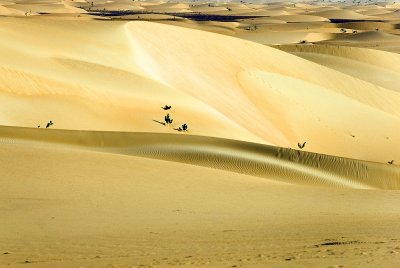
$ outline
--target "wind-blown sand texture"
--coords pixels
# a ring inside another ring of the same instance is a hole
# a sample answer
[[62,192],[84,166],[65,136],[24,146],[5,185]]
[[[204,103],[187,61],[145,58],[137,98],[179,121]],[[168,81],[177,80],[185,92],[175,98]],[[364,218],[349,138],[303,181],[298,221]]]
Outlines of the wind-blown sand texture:
[[[162,267],[173,266],[202,267],[396,267],[400,262],[400,167],[400,85],[400,46],[398,4],[383,4],[229,3],[110,1],[57,1],[51,0],[19,1],[0,1],[0,267]],[[164,124],[164,116],[168,113],[173,120],[172,124]],[[188,131],[176,131],[185,123],[189,125]],[[162,110],[163,105],[172,105],[170,110]],[[55,124],[45,129],[50,120]]]

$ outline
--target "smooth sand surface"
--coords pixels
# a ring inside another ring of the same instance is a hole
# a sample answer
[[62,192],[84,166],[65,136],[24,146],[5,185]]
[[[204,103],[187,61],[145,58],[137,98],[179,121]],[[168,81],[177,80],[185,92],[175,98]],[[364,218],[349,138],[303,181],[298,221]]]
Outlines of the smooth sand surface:
[[[0,3],[0,267],[379,267],[396,267],[400,262],[400,136],[400,41],[398,4],[386,3],[337,4],[285,3],[211,3],[155,1],[11,0]],[[164,122],[167,113],[174,120],[170,125]],[[189,131],[178,131],[186,122]],[[164,105],[172,105],[170,110],[163,110]],[[55,124],[45,129],[50,120]]]
[[[324,66],[300,58],[273,48],[227,36],[186,28],[147,22],[58,20],[35,17],[26,19],[4,18],[1,46],[4,56],[1,60],[2,92],[0,97],[3,101],[5,110],[0,117],[2,124],[33,127],[44,126],[49,119],[57,123],[57,128],[117,131],[135,131],[177,133],[173,129],[184,123],[189,124],[191,134],[237,139],[295,148],[298,142],[307,142],[307,149],[314,152],[386,163],[391,160],[400,158],[399,152],[392,150],[393,146],[400,145],[400,140],[397,136],[400,124],[398,105],[400,98],[397,92]],[[174,107],[170,115],[176,119],[171,128],[163,126],[152,120],[162,121],[165,113],[160,107],[167,103]],[[387,61],[394,70],[400,65],[394,58]],[[78,40],[95,44],[92,46],[81,46]],[[29,35],[23,35],[28,24],[30,28]],[[158,37],[167,31],[165,38]],[[46,24],[46,35],[42,32]],[[164,68],[172,63],[174,67]]]
[[[120,266],[169,266],[174,265],[218,267],[244,266],[249,267],[281,267],[290,264],[294,267],[340,265],[371,267],[382,264],[389,267],[398,263],[398,235],[399,192],[376,190],[377,183],[385,188],[398,189],[400,169],[394,166],[386,167],[372,163],[300,153],[252,144],[210,138],[160,134],[139,134],[103,132],[84,132],[2,127],[0,152],[2,169],[1,206],[3,211],[0,246],[2,250],[0,263],[14,267],[28,264],[35,267]],[[236,166],[235,173],[226,171]],[[314,187],[322,184],[326,188]]]

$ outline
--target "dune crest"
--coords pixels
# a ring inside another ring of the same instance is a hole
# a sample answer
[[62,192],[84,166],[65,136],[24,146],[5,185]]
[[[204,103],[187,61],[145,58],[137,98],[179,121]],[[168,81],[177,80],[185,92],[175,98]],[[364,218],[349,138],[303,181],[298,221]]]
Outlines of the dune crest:
[[396,166],[389,166],[385,164],[380,164],[313,153],[286,148],[276,147],[239,141],[195,136],[188,136],[165,134],[143,133],[101,132],[33,129],[28,128],[0,127],[0,142],[5,143],[48,146],[75,148],[83,150],[144,157],[202,166],[240,173],[293,184],[313,186],[326,186],[343,188],[368,189],[400,189],[400,168]]

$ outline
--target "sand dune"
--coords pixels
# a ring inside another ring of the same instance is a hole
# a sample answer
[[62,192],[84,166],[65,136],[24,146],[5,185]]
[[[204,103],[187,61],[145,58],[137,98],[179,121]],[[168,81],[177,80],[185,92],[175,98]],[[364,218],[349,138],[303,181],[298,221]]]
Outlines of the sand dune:
[[343,37],[345,38],[340,38],[339,40],[347,41],[360,42],[374,42],[378,41],[383,42],[396,42],[400,41],[400,37],[399,36],[386,33],[381,32],[383,31],[378,31],[374,30],[376,31],[371,31],[367,32],[359,33],[349,36]]
[[325,21],[329,21],[327,18],[319,16],[307,15],[286,15],[282,16],[275,16],[271,17],[274,19],[281,20],[288,22],[313,22],[317,21],[318,22]]
[[333,56],[327,54],[309,53],[305,52],[295,53],[296,55],[336,70],[369,82],[395,91],[400,92],[400,86],[396,82],[400,77],[399,73],[391,71],[387,69],[366,63],[364,63],[343,57]]
[[21,16],[25,16],[25,12],[23,12],[23,11],[11,8],[10,7],[0,6],[0,16],[14,16],[16,17]]
[[373,19],[373,16],[369,16],[358,13],[354,11],[348,10],[329,10],[327,11],[317,11],[312,13],[312,15],[323,17],[329,19],[339,19],[358,20],[364,20]]
[[[153,24],[140,23],[140,28],[129,24],[129,29],[132,33],[132,45],[143,55],[148,55],[146,59],[138,64],[144,66],[144,62],[148,63],[152,59],[157,59],[157,65],[153,65],[149,74],[163,83],[175,88],[179,88],[214,107],[224,114],[230,114],[233,119],[235,115],[228,111],[234,106],[236,110],[241,109],[239,105],[231,103],[228,96],[224,98],[224,104],[210,96],[205,94],[200,89],[208,88],[215,89],[214,94],[224,94],[220,90],[229,89],[232,98],[236,99],[245,94],[252,104],[242,101],[244,112],[241,119],[237,118],[239,124],[263,137],[264,135],[255,127],[265,124],[269,137],[281,138],[280,133],[285,133],[285,138],[291,140],[289,129],[297,139],[305,139],[300,137],[313,137],[312,141],[320,140],[321,132],[317,137],[315,132],[311,131],[306,134],[294,134],[300,130],[305,130],[304,119],[313,121],[313,128],[320,123],[318,117],[324,117],[323,121],[330,120],[327,111],[321,111],[318,104],[326,97],[332,103],[333,98],[322,95],[320,101],[308,99],[298,103],[299,110],[304,109],[303,103],[307,103],[307,107],[313,106],[316,110],[306,117],[306,113],[301,113],[302,119],[291,118],[289,126],[285,123],[289,115],[285,112],[285,117],[268,117],[268,114],[284,114],[283,111],[277,113],[279,105],[275,105],[276,99],[272,102],[268,102],[268,95],[278,91],[277,96],[286,96],[282,101],[287,103],[288,91],[287,83],[291,80],[294,99],[300,99],[299,89],[309,90],[314,85],[319,88],[319,92],[328,94],[341,95],[353,103],[352,99],[363,104],[367,110],[372,108],[384,111],[379,122],[385,122],[383,118],[390,114],[390,120],[398,121],[397,107],[389,104],[395,99],[387,100],[385,105],[372,101],[371,97],[380,91],[385,92],[382,96],[390,94],[392,98],[398,98],[397,94],[383,88],[379,89],[374,85],[363,82],[311,63],[278,51],[252,43],[248,43],[230,38],[211,34]],[[178,58],[188,58],[192,55],[186,53],[188,46],[197,51],[206,51],[209,61],[183,61],[176,70],[166,69],[159,67]],[[335,134],[328,134],[331,130],[326,129],[327,133],[321,136],[330,135],[330,144],[324,142],[324,149],[315,151],[336,155],[340,155],[334,148],[343,147],[333,143]],[[398,123],[388,123],[385,128],[375,129],[370,131],[383,131],[381,149],[386,139],[385,131],[392,140],[395,136],[393,126]],[[157,27],[160,32],[169,30],[170,35],[161,42],[147,33],[156,31]],[[192,33],[192,38],[186,42],[176,42],[178,36],[186,36],[183,32]],[[234,52],[242,50],[242,44],[248,48],[240,55],[240,67],[233,62],[238,55]],[[206,69],[213,72],[226,71],[219,77],[202,75]],[[171,53],[161,55],[161,51],[154,48],[161,46],[166,47],[168,43]],[[212,45],[205,42],[201,43],[194,41],[198,38],[213,41]],[[186,76],[182,75],[184,69],[194,72]],[[269,140],[273,144],[285,146],[285,143]],[[238,72],[235,66],[246,69],[249,71]],[[153,44],[145,48],[140,46],[141,43]],[[230,43],[229,50],[224,45],[225,41]],[[349,127],[346,131],[352,131],[350,125],[353,117],[349,122]],[[224,61],[219,57],[224,50]],[[250,107],[256,107],[256,111],[252,112]],[[321,76],[315,76],[310,73],[319,73]],[[295,127],[294,122],[302,124]],[[298,113],[294,112],[293,116],[298,117]],[[197,80],[192,80],[195,73]],[[344,135],[339,139],[344,142]],[[373,156],[364,151],[368,157]],[[215,53],[216,58],[209,56]],[[264,70],[259,72],[253,69],[259,69]],[[355,84],[364,85],[358,88]],[[354,107],[348,106],[353,112]],[[193,87],[187,88],[188,83]],[[353,157],[360,158],[360,154]],[[249,116],[243,117],[246,112]],[[322,75],[324,81],[319,79]],[[328,124],[330,129],[333,124]],[[213,50],[207,50],[211,46]],[[321,86],[327,90],[321,90]],[[239,84],[234,83],[239,80]],[[340,86],[337,81],[341,81]],[[360,107],[360,111],[365,109]],[[319,131],[325,129],[321,127]]]
[[396,82],[399,78],[399,66],[400,58],[398,54],[388,52],[362,48],[349,47],[327,46],[326,45],[322,46],[280,46],[279,48],[304,58],[347,74],[394,91],[400,92],[400,88]]
[[[390,166],[235,141],[190,136],[136,133],[91,132],[0,127],[1,194],[0,206],[3,211],[0,245],[3,251],[0,263],[9,266],[28,265],[38,267],[59,267],[83,265],[102,267],[109,265],[146,265],[173,266],[177,265],[223,267],[243,264],[254,267],[262,267],[266,264],[285,266],[289,260],[299,266],[332,263],[358,265],[378,262],[390,266],[396,263],[398,225],[397,220],[399,195],[397,191],[370,190],[378,188],[395,189],[399,187],[399,167]],[[234,166],[236,172],[253,174],[257,177],[226,171]],[[297,228],[292,229],[294,216]],[[337,260],[337,255],[344,256],[344,260]],[[327,188],[311,187],[317,185],[331,187]],[[261,237],[255,243],[254,236]]]
[[[392,146],[400,142],[396,137],[399,115],[397,104],[400,98],[396,92],[344,74],[275,49],[235,38],[178,27],[146,22],[110,22],[92,21],[78,27],[79,22],[58,21],[46,28],[46,36],[42,30],[46,19],[23,21],[8,18],[3,33],[2,51],[6,54],[1,60],[2,70],[2,98],[6,104],[1,119],[2,124],[35,127],[43,124],[47,120],[54,120],[59,128],[75,129],[156,132],[175,132],[170,128],[165,128],[152,120],[162,120],[164,115],[160,107],[166,103],[172,104],[177,111],[171,115],[176,119],[174,127],[188,122],[193,134],[245,140],[294,148],[302,141],[309,141],[308,151],[386,163],[391,159],[399,158],[398,153],[391,150]],[[338,108],[348,115],[339,123],[331,109]],[[73,42],[66,46],[66,41],[59,36],[58,27],[64,27],[63,37],[67,32]],[[97,44],[95,49],[80,47],[76,40]],[[353,121],[369,118],[365,124],[354,125]],[[14,34],[24,32],[29,23],[30,35]],[[161,40],[157,36],[165,32],[170,33]],[[173,61],[176,68],[163,68]],[[283,110],[288,104],[293,109],[288,113]],[[68,77],[79,77],[78,84]],[[307,92],[318,92],[312,99]],[[371,145],[371,137],[380,137]],[[380,128],[369,127],[379,122]],[[42,43],[50,38],[52,42]],[[393,69],[399,66],[394,62]]]
[[24,16],[29,15],[29,16],[34,15],[40,13],[60,14],[65,13],[67,14],[72,13],[86,13],[86,11],[80,8],[72,6],[67,3],[63,2],[58,3],[54,3],[54,1],[47,1],[50,3],[44,2],[35,3],[27,4],[23,3],[10,5],[10,8],[18,10],[23,13]]
[[341,36],[335,39],[324,41],[329,44],[336,44],[342,46],[349,46],[364,47],[382,50],[390,52],[393,52],[397,54],[400,50],[399,42],[400,38],[397,34],[385,33],[377,28],[371,31],[367,31],[350,35]]
[[[243,2],[188,2],[109,0],[16,0],[0,1],[0,267],[171,267],[397,267],[399,254],[400,148],[400,47],[397,5],[387,3]],[[174,120],[167,125],[166,114]],[[188,125],[188,131],[182,131],[183,123]],[[46,128],[50,120],[55,123]]]
[[300,52],[322,54],[326,54],[335,56],[346,59],[350,59],[371,65],[377,66],[380,68],[386,69],[390,71],[399,73],[400,55],[393,53],[382,51],[370,49],[354,47],[341,47],[330,45],[318,45],[314,46],[285,46],[279,47],[285,51],[296,52]]
[[77,148],[86,150],[159,159],[208,167],[281,181],[288,183],[304,185],[342,187],[365,189],[400,189],[400,168],[396,166],[389,166],[385,164],[378,164],[305,152],[288,148],[282,148],[231,140],[225,140],[195,136],[160,134],[135,133],[95,132],[83,132],[60,130],[52,130],[25,128],[2,127],[0,131],[0,138],[2,143],[21,144],[31,144],[43,147],[60,147],[56,145],[68,145],[68,148]]
[[[399,196],[398,192],[304,187],[273,183],[267,180],[208,168],[117,154],[70,148],[47,143],[41,145],[26,140],[22,143],[6,143],[2,140],[0,147],[1,178],[1,210],[0,246],[2,250],[0,263],[10,267],[29,266],[35,267],[118,266],[136,265],[157,266],[172,266],[176,265],[222,267],[237,265],[260,267],[267,265],[286,266],[289,262],[298,266],[335,264],[340,265],[367,265],[372,262],[393,266],[397,263],[398,231],[397,217]],[[48,137],[57,131],[34,130]],[[292,229],[294,219],[297,227]],[[14,135],[21,132],[13,129]],[[24,168],[20,167],[24,158]]]
[[316,42],[324,40],[328,40],[331,39],[332,35],[328,33],[296,32],[298,31],[289,32],[262,31],[262,27],[258,33],[238,33],[234,36],[239,38],[262,44],[272,45],[289,44],[296,44],[304,40],[308,42]]

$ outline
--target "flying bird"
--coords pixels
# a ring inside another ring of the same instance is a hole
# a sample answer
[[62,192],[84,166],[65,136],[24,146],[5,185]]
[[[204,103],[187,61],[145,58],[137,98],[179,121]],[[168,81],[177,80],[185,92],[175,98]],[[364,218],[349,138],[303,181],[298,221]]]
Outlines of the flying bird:
[[302,144],[298,143],[298,147],[301,149],[303,149],[305,146],[306,142],[305,142]]
[[171,106],[165,105],[164,107],[160,107],[164,110],[168,110],[171,109]]

